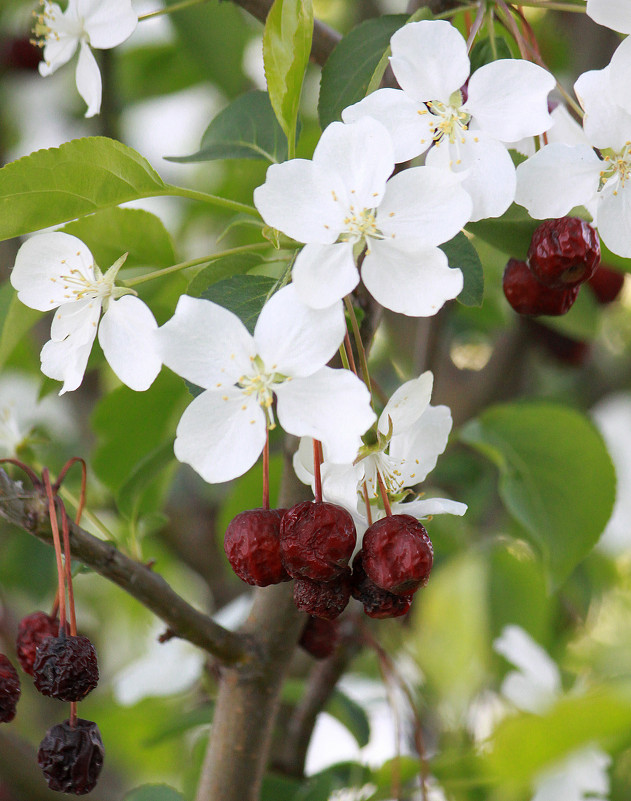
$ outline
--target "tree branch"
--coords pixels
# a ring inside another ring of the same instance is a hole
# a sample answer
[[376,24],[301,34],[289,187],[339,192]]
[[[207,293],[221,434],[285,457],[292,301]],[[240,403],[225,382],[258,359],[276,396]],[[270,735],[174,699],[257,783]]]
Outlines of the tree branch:
[[[314,25],[311,54],[311,59],[321,66],[325,63],[331,53],[341,38],[341,34],[320,21],[316,19]],[[232,1],[241,7],[264,24],[274,0],[234,0]]]
[[[102,576],[116,584],[139,601],[165,622],[175,636],[185,639],[209,652],[226,664],[247,664],[254,661],[256,657],[254,646],[250,639],[225,629],[206,615],[195,609],[176,593],[162,577],[144,565],[134,561],[120,552],[112,545],[98,539],[72,523],[70,537],[72,556],[90,567]],[[21,485],[11,480],[4,471],[0,469],[0,516],[50,545],[52,538],[45,499],[34,490],[25,491]]]

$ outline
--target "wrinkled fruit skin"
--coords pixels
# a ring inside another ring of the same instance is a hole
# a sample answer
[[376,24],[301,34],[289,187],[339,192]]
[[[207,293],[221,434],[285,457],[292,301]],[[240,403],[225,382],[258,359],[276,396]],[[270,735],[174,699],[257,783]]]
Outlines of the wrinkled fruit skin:
[[46,639],[50,637],[57,637],[59,632],[59,623],[58,619],[51,617],[42,611],[37,611],[21,619],[19,624],[16,642],[17,658],[23,670],[32,677],[37,647]]
[[352,571],[352,596],[363,604],[365,614],[372,618],[383,619],[401,616],[408,612],[413,601],[410,595],[406,596],[396,595],[377,586],[366,574],[363,564],[363,554],[360,550],[353,560]]
[[524,315],[540,315],[559,316],[568,312],[577,297],[580,285],[563,289],[552,289],[539,282],[529,268],[526,262],[515,259],[510,259],[507,264],[503,276],[503,291],[508,302],[517,313]]
[[288,573],[295,578],[309,578],[315,581],[330,581],[340,575],[347,566],[356,543],[356,529],[351,515],[341,507],[330,503],[305,501],[291,508],[285,515],[281,523],[280,542],[282,559]]
[[625,274],[617,270],[602,265],[587,282],[595,295],[597,300],[601,304],[609,304],[616,300],[622,289],[625,279]]
[[294,585],[294,602],[298,610],[305,612],[314,617],[328,620],[332,620],[339,616],[349,603],[351,593],[350,568],[341,575],[330,582],[318,582],[306,578],[296,579]]
[[306,624],[299,642],[300,646],[316,659],[323,659],[327,658],[333,654],[339,642],[339,631],[337,621],[332,621],[314,617],[310,617]]
[[231,521],[226,531],[224,539],[224,549],[231,566],[237,576],[249,584],[263,587],[290,580],[281,560],[279,537],[281,520],[286,510],[266,510],[261,508],[242,512]]
[[84,636],[67,636],[63,633],[60,637],[48,638],[37,649],[33,672],[35,688],[44,695],[68,702],[81,700],[98,685],[99,675],[96,652],[90,640]]
[[42,769],[50,790],[71,794],[82,795],[89,793],[96,785],[104,761],[104,748],[99,730],[96,723],[78,718],[75,728],[71,728],[69,719],[50,728],[41,742],[38,753],[38,765]]
[[14,719],[16,712],[16,708],[21,692],[20,681],[17,672],[10,661],[4,654],[0,654],[0,722],[9,722]]
[[564,217],[559,219],[544,221],[534,232],[528,252],[528,261],[531,271],[540,282],[549,287],[559,289],[580,284],[592,277],[600,263],[600,244],[597,232],[588,223],[578,218]]
[[363,556],[363,566],[367,576],[379,587],[396,595],[409,595],[428,581],[433,562],[433,549],[431,541],[423,525],[410,515],[400,514],[386,517],[373,523],[365,532],[362,546]]

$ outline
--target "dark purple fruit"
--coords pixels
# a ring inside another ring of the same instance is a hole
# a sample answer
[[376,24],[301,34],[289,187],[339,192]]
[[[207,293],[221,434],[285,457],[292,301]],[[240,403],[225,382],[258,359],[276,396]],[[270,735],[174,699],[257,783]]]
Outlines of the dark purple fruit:
[[352,571],[352,596],[363,604],[365,614],[372,618],[381,619],[399,617],[409,612],[412,600],[411,596],[396,595],[377,586],[366,574],[363,564],[363,554],[360,550],[353,560]]
[[300,646],[316,659],[323,659],[327,658],[333,654],[339,642],[339,633],[338,622],[315,617],[310,617],[306,624],[299,642]]
[[296,579],[294,585],[294,601],[298,610],[305,612],[312,616],[323,619],[332,620],[340,615],[349,603],[351,592],[350,569],[347,569],[343,574],[329,582],[320,582],[305,578]]
[[281,558],[279,538],[281,520],[286,510],[266,510],[262,508],[241,512],[229,524],[224,537],[224,548],[230,564],[234,571],[241,579],[249,584],[263,587],[289,580],[290,578],[283,565]]
[[17,672],[11,662],[4,654],[0,654],[0,722],[9,722],[14,719],[16,712],[16,708],[21,692],[20,681]]
[[81,700],[98,685],[99,675],[96,652],[90,640],[84,636],[66,636],[64,632],[59,636],[46,639],[37,649],[33,672],[35,688],[44,695],[68,702]]
[[50,790],[71,794],[82,795],[89,793],[96,785],[104,761],[104,748],[98,726],[90,721],[78,719],[74,728],[67,720],[50,728],[41,742],[38,753],[38,765],[42,770]]
[[601,265],[598,269],[588,281],[589,286],[594,293],[599,304],[608,304],[616,300],[622,289],[625,279],[625,273]]
[[568,312],[576,299],[580,286],[578,285],[563,289],[553,289],[540,283],[531,271],[526,262],[515,259],[509,259],[503,274],[503,291],[508,302],[517,313],[524,315],[540,315],[559,316]]
[[29,675],[33,675],[33,667],[35,660],[37,647],[46,639],[50,637],[57,637],[59,632],[59,621],[42,611],[37,611],[21,619],[18,628],[18,632],[16,640],[17,658],[23,670]]
[[281,556],[287,572],[294,578],[307,578],[317,581],[329,581],[342,574],[347,566],[356,544],[356,529],[351,515],[341,507],[330,503],[305,501],[291,508],[284,516],[281,524],[280,537]]
[[533,234],[528,252],[528,260],[531,271],[539,282],[551,288],[562,289],[578,285],[590,279],[598,268],[600,261],[600,244],[597,232],[586,222],[578,218],[564,217],[559,219],[548,220],[539,225]]
[[396,595],[409,595],[428,581],[433,562],[433,549],[431,541],[424,526],[415,518],[409,515],[399,514],[382,518],[371,525],[364,534],[363,545],[363,567],[368,577],[379,587]]

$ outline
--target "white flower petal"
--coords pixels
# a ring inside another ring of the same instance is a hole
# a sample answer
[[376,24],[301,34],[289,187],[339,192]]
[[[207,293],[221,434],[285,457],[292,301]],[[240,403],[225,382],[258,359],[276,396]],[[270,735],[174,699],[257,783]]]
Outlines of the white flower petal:
[[516,184],[515,168],[505,145],[480,131],[467,131],[460,142],[453,145],[448,142],[441,143],[429,151],[426,158],[426,164],[431,167],[445,171],[450,170],[462,178],[461,188],[469,194],[472,202],[470,220],[475,221],[491,217],[497,217],[504,213],[514,200]]
[[219,389],[233,384],[251,369],[251,359],[257,355],[254,340],[238,317],[226,309],[210,301],[183,295],[179,300],[173,317],[157,331],[159,351],[162,362],[177,374],[203,388]]
[[359,209],[377,207],[381,201],[385,189],[385,185],[394,168],[394,153],[392,140],[386,128],[379,122],[369,117],[363,117],[359,120],[348,124],[333,121],[324,131],[314,152],[313,163],[319,169],[335,171],[341,178],[346,187],[349,203]]
[[414,99],[419,101],[434,100],[447,101],[452,93],[463,86],[469,75],[470,65],[465,41],[457,30],[447,21],[421,21],[405,25],[394,34],[391,40],[392,55],[390,62],[394,73],[401,88]]
[[570,145],[590,145],[582,126],[571,116],[565,105],[558,105],[551,113],[551,117],[553,121],[553,126],[545,133],[549,144],[556,143],[560,143]]
[[317,309],[323,309],[335,303],[353,290],[360,280],[353,255],[353,246],[350,241],[327,245],[307,244],[299,253],[292,270],[292,278],[298,296],[303,303]]
[[429,248],[412,253],[397,250],[386,242],[374,241],[362,267],[362,279],[367,289],[380,304],[394,311],[411,316],[431,316],[437,313],[447,300],[454,298],[462,291],[463,281],[462,271],[449,268],[446,255],[437,248]]
[[139,18],[134,11],[130,0],[78,0],[78,12],[80,17],[84,19],[84,24],[91,46],[98,49],[110,49],[124,42],[134,32]]
[[93,256],[85,244],[76,237],[60,232],[54,232],[34,236],[23,243],[17,254],[15,264],[10,279],[13,286],[18,292],[18,297],[22,303],[37,310],[46,311],[73,300],[72,289],[61,277],[70,275],[72,271],[77,271],[80,276],[92,281],[94,280]]
[[157,334],[158,326],[152,313],[146,304],[137,297],[127,295],[111,302],[101,321],[98,332],[99,343],[109,364],[121,381],[133,390],[142,391],[149,388],[159,373],[162,365],[158,350]]
[[209,483],[218,483],[230,480],[241,475],[254,465],[264,446],[266,435],[265,415],[254,396],[247,396],[239,390],[228,388],[225,393],[206,391],[194,399],[184,412],[177,427],[174,451],[178,460],[191,466]]
[[588,746],[572,753],[568,757],[539,773],[534,780],[535,795],[531,801],[601,801],[607,801],[610,791],[610,783],[607,771],[612,761],[609,755],[594,746]]
[[309,377],[292,379],[274,387],[278,400],[277,410],[278,420],[285,431],[300,436],[310,436],[321,441],[325,447],[328,460],[337,463],[352,462],[361,446],[361,436],[374,421],[376,417],[370,406],[370,396],[364,383],[348,370],[337,370],[324,367]]
[[[439,245],[453,238],[468,220],[471,212],[471,199],[461,186],[461,179],[447,171],[429,167],[417,167],[400,172],[388,182],[384,199],[378,210],[377,223],[385,238],[384,243],[390,240],[399,248]],[[371,239],[370,248],[377,241]]]
[[292,462],[295,473],[301,482],[312,487],[313,490],[314,482],[313,449],[313,438],[309,437],[301,437],[299,441],[299,446],[293,457]]
[[398,163],[409,160],[422,153],[433,143],[433,133],[429,123],[431,117],[424,103],[414,100],[400,89],[384,88],[370,94],[360,101],[346,108],[342,113],[343,122],[353,122],[367,116],[377,120],[386,127],[392,139],[394,150],[394,160]]
[[618,186],[616,194],[610,192],[605,195],[597,208],[595,221],[602,241],[611,251],[626,258],[631,256],[631,187],[627,181],[626,186]]
[[587,0],[586,12],[593,20],[599,24],[625,34],[631,34],[631,9],[628,0]]
[[341,301],[322,310],[311,309],[299,300],[295,286],[291,284],[276,292],[264,306],[257,321],[254,334],[257,351],[263,360],[267,372],[291,376],[308,376],[320,369],[333,357],[344,338],[346,330],[344,313]]
[[556,86],[555,78],[547,71],[535,64],[521,59],[502,59],[486,64],[474,72],[468,83],[468,98],[463,107],[472,114],[477,126],[496,139],[508,142],[516,141],[526,136],[537,135],[548,129],[552,123],[548,110],[547,95]]
[[424,519],[439,514],[452,514],[458,516],[463,516],[466,512],[468,508],[466,504],[448,499],[440,498],[429,498],[392,504],[392,510],[394,514],[408,514],[419,519]]
[[254,190],[254,203],[266,223],[300,242],[327,244],[335,242],[344,226],[346,190],[340,177],[331,170],[304,159],[295,159],[281,164],[271,165],[267,170],[265,183]]
[[391,441],[389,452],[392,457],[403,460],[400,469],[403,486],[413,486],[423,481],[436,465],[438,457],[446,448],[452,425],[452,420],[450,410],[447,406],[427,406],[422,414],[412,427],[400,434],[396,432]]
[[102,85],[100,71],[95,58],[89,46],[85,40],[82,40],[76,70],[76,82],[78,91],[80,95],[85,101],[88,107],[85,113],[85,117],[91,117],[99,113],[101,104],[102,92]]
[[574,85],[575,92],[585,111],[583,126],[586,136],[592,146],[620,150],[631,137],[631,115],[618,105],[611,90],[612,77],[610,67],[602,70],[594,70],[581,74]]
[[534,219],[558,218],[564,216],[573,208],[589,202],[595,197],[599,184],[602,163],[591,148],[586,146],[571,146],[554,143],[543,148],[531,158],[517,167],[517,183],[515,202],[525,207]]
[[[96,333],[96,326],[89,325],[60,341],[49,340],[44,346],[40,355],[42,372],[49,377],[64,382],[59,394],[60,395],[78,388],[82,381]],[[84,336],[90,331],[92,336]]]
[[631,88],[629,84],[631,80],[631,38],[626,37],[617,48],[612,57],[609,67],[610,89],[610,93],[615,102],[624,108],[626,112],[631,112]]
[[102,305],[100,300],[89,298],[62,305],[56,310],[51,326],[51,339],[55,342],[60,342],[72,335],[74,343],[93,342],[100,315]]
[[430,371],[426,371],[417,378],[406,382],[397,389],[388,401],[379,419],[378,430],[387,435],[389,428],[389,418],[392,422],[392,435],[401,435],[417,422],[428,406],[431,398],[433,383],[433,375]]
[[47,37],[42,56],[42,60],[38,66],[40,74],[45,77],[53,73],[61,66],[67,63],[73,56],[79,43],[82,32],[82,27],[77,17],[72,3],[64,15],[58,4],[45,2],[41,13],[44,17],[44,23],[50,27],[52,33]]

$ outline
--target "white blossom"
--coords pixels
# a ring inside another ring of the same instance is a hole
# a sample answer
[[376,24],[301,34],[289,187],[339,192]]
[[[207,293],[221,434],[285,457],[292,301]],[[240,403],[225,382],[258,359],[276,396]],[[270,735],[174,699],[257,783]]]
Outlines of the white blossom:
[[[10,279],[21,302],[42,312],[57,308],[51,327],[51,338],[41,351],[41,370],[48,377],[64,382],[59,394],[76,389],[81,384],[91,350],[98,331],[98,339],[108,362],[121,381],[134,390],[145,390],[152,384],[161,367],[155,336],[157,324],[149,308],[139,299],[129,294],[132,290],[115,286],[117,274],[127,255],[119,259],[103,275],[86,245],[77,238],[62,232],[53,232],[36,236],[26,241],[19,249]],[[99,324],[102,309],[104,313]]]
[[607,771],[611,763],[611,756],[594,746],[588,746],[572,753],[564,759],[538,774],[534,782],[535,795],[530,801],[581,801],[607,801],[610,790],[610,782]]
[[352,291],[360,279],[355,261],[365,244],[367,249],[361,269],[362,282],[380,304],[394,311],[413,316],[429,316],[435,314],[447,300],[456,297],[462,289],[463,279],[460,269],[449,269],[447,258],[437,245],[452,239],[470,217],[471,202],[458,177],[430,167],[416,167],[390,177],[395,165],[391,138],[384,126],[367,117],[353,124],[333,123],[326,128],[315,150],[312,161],[296,159],[269,167],[264,184],[254,191],[254,201],[265,222],[305,245],[296,259],[292,276],[299,297],[303,303],[314,308],[326,308]]
[[69,0],[66,11],[62,12],[58,4],[43,0],[40,11],[35,13],[36,20],[34,30],[36,43],[43,48],[43,58],[38,68],[42,76],[49,76],[71,59],[78,47],[79,53],[76,70],[76,81],[78,92],[88,105],[85,116],[90,117],[100,113],[102,86],[99,68],[91,49],[110,49],[124,42],[135,30],[138,18],[131,5],[131,0]]
[[192,466],[206,481],[213,483],[227,481],[244,473],[255,463],[264,446],[267,428],[275,425],[273,403],[276,396],[278,421],[285,431],[300,436],[312,436],[322,441],[335,460],[342,461],[352,458],[361,442],[360,436],[375,420],[366,386],[348,370],[325,367],[344,339],[345,323],[341,302],[320,311],[307,307],[297,298],[294,286],[290,285],[276,292],[262,309],[252,336],[236,315],[211,301],[184,296],[180,298],[174,316],[158,331],[163,362],[182,377],[205,389],[186,409],[177,427],[175,454],[179,460]]
[[543,132],[551,125],[547,107],[547,96],[556,83],[553,76],[537,65],[518,59],[497,60],[481,67],[469,77],[470,65],[466,42],[455,28],[447,21],[419,21],[404,26],[392,36],[390,64],[401,89],[380,89],[345,110],[341,116],[346,123],[369,115],[383,123],[393,136],[396,162],[403,162],[426,152],[426,165],[457,173],[472,200],[471,220],[500,216],[510,205],[515,193],[515,170],[506,145]]

